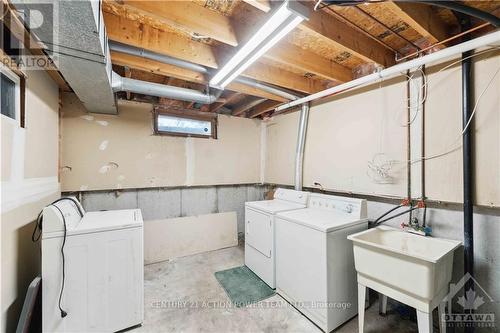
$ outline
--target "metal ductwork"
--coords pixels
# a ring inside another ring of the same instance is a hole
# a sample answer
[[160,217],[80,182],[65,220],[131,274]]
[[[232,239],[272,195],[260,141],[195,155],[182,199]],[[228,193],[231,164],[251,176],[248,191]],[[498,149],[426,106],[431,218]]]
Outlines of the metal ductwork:
[[196,90],[189,89],[144,81],[123,77],[113,71],[112,76],[112,88],[114,92],[118,92],[123,91],[168,98],[205,104],[211,104],[217,100],[221,92],[217,95],[211,94],[205,94]]
[[301,105],[302,106],[299,118],[299,122],[297,143],[296,147],[295,168],[295,190],[301,191],[303,186],[303,164],[304,158],[305,142],[307,131],[309,112],[310,107],[308,102]]
[[[122,53],[140,57],[163,63],[172,65],[204,74],[209,74],[210,70],[203,66],[166,55],[158,53],[116,42],[110,40],[109,44],[110,50]],[[234,82],[241,83],[284,98],[290,100],[295,100],[301,97],[289,92],[267,84],[264,84],[252,79],[241,77],[237,77]]]
[[[101,2],[90,0],[68,1],[20,0],[11,0],[15,7],[24,13],[27,24],[39,23],[40,26],[35,29],[31,29],[38,39],[47,47],[46,51],[83,104],[87,110],[91,112],[113,114],[117,113],[114,94],[111,87],[111,78],[112,68],[103,18],[101,11]],[[41,22],[34,21],[41,18]]]

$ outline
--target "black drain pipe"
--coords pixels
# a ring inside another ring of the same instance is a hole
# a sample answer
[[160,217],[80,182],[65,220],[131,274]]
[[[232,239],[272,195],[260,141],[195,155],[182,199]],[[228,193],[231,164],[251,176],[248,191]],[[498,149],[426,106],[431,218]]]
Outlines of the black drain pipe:
[[[474,122],[472,120],[463,134],[463,201],[464,223],[464,274],[469,273],[472,277],[474,274],[474,253],[473,230],[473,156],[472,154]],[[472,61],[471,57],[474,51],[467,51],[462,54],[462,97],[463,128],[464,130],[472,114]],[[470,29],[471,23],[469,18],[463,18],[461,22],[462,32]],[[473,285],[466,285],[466,291]],[[473,332],[472,327],[465,332]]]

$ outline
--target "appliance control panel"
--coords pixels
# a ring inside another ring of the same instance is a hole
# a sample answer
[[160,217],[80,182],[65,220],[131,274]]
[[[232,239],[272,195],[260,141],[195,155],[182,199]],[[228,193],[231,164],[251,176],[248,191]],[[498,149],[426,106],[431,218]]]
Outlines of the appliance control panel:
[[[76,204],[72,201],[64,200],[48,206],[43,209],[43,215],[42,230],[44,234],[52,232],[60,231],[64,231],[64,221],[66,224],[66,229],[71,230],[75,228],[79,223],[81,219],[80,213]],[[85,213],[79,202],[80,208]]]
[[274,199],[277,199],[292,202],[301,204],[305,205],[307,202],[308,198],[310,194],[309,192],[292,190],[289,189],[277,188],[274,194]]
[[337,196],[327,195],[321,194],[311,193],[309,197],[308,207],[311,208],[331,210],[336,210],[343,213],[348,214],[361,219],[367,218],[367,204],[365,199],[360,199]]

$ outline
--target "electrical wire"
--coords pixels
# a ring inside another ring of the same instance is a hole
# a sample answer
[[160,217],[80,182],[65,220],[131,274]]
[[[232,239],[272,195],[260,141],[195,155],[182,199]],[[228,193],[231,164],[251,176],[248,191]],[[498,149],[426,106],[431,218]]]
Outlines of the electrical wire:
[[[53,206],[58,210],[61,215],[63,222],[63,239],[61,247],[62,265],[62,282],[59,297],[58,305],[62,319],[67,316],[67,312],[63,309],[61,304],[65,285],[65,258],[64,249],[66,241],[67,235],[67,229],[66,220],[62,210],[55,204],[62,201],[71,201],[75,207],[81,217],[83,217],[84,213],[78,202],[74,198],[68,197],[64,197],[56,200],[46,207]],[[35,242],[39,241],[42,234],[43,214],[43,209],[38,215],[36,224],[32,234],[32,241]]]
[[[459,141],[468,129],[477,111],[479,103],[486,92],[493,82],[493,81],[500,71],[500,66],[492,76],[486,86],[482,91],[478,97],[474,106],[473,110],[460,135],[454,140],[452,145],[454,145],[456,141]],[[412,164],[425,160],[429,160],[444,156],[451,153],[459,148],[463,145],[461,144],[444,152],[428,156],[424,156],[420,158],[408,161]]]
[[60,213],[62,218],[64,227],[63,240],[61,247],[62,265],[62,281],[58,302],[58,306],[60,311],[61,317],[62,318],[66,317],[67,316],[67,312],[61,307],[63,292],[64,292],[65,282],[65,259],[64,248],[66,241],[67,231],[67,227],[65,217],[62,211],[57,205],[53,205]]

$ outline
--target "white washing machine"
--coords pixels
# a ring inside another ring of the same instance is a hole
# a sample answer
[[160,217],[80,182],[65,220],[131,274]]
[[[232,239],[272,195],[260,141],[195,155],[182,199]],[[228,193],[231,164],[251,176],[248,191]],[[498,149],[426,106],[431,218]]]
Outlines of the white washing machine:
[[43,332],[114,332],[143,323],[144,298],[143,293],[143,221],[140,209],[91,212],[86,213],[80,208],[84,214],[82,218],[74,201],[64,200],[43,209],[42,236],[42,310]]
[[307,192],[279,188],[275,191],[273,200],[269,200],[249,202],[245,202],[245,265],[249,268],[267,284],[274,289],[276,284],[275,273],[275,233],[274,218],[276,213],[281,212],[305,208],[309,193]]
[[347,239],[348,235],[367,229],[368,224],[366,202],[365,200],[310,193],[307,208],[293,211],[276,213],[276,286],[277,292],[322,329],[326,332],[333,330],[357,314],[357,284],[352,245]]

